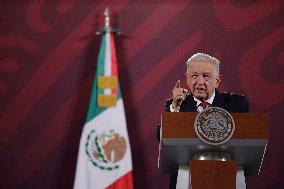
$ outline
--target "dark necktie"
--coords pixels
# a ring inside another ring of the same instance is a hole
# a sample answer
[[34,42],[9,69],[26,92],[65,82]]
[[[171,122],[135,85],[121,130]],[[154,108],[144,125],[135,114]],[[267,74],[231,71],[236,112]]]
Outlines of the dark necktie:
[[201,104],[201,106],[204,108],[202,109],[206,109],[208,107],[208,103],[205,101],[204,100]]
[[200,112],[209,107],[210,104],[204,101],[200,103],[197,108],[197,111]]

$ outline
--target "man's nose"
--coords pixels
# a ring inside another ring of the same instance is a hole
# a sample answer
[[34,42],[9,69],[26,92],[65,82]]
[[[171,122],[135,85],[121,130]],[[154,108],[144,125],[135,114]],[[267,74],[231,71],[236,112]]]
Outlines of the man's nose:
[[197,79],[197,84],[204,84],[204,80],[205,81],[203,77],[204,76],[199,75]]

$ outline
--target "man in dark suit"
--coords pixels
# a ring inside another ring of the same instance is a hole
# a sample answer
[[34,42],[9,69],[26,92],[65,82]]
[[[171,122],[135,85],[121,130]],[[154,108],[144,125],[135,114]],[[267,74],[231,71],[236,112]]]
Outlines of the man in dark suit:
[[[186,63],[187,67],[186,76],[187,85],[190,91],[180,86],[180,80],[178,80],[172,91],[172,98],[168,99],[165,106],[165,111],[172,112],[198,112],[202,111],[205,107],[213,106],[220,107],[230,112],[249,112],[249,104],[245,96],[236,94],[228,93],[220,93],[217,89],[221,80],[221,76],[219,73],[219,67],[220,63],[218,59],[209,55],[201,53],[197,53],[190,57]],[[177,173],[171,174],[170,183],[170,188],[176,188]],[[160,140],[159,128],[158,129],[157,136]]]

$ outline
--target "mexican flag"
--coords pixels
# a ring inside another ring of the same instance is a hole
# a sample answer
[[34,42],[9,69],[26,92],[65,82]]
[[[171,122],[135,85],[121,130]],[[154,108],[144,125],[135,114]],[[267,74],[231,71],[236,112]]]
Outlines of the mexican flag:
[[86,122],[83,129],[81,137],[74,184],[74,189],[101,189],[105,188],[112,189],[133,189],[132,166],[131,152],[127,129],[123,101],[120,91],[118,79],[118,75],[116,54],[114,42],[114,33],[110,27],[107,27],[102,30],[102,40],[97,62],[97,70],[93,85]]

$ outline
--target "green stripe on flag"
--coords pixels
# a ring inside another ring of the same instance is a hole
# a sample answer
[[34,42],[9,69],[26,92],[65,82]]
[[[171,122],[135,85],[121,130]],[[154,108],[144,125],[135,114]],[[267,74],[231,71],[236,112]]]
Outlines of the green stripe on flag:
[[100,48],[97,61],[97,70],[96,77],[98,77],[98,75],[104,75],[104,69],[105,55],[106,41],[106,37],[104,32],[103,35]]
[[103,33],[101,44],[98,56],[97,63],[97,68],[94,81],[93,83],[91,95],[89,105],[86,121],[87,122],[94,118],[96,116],[100,113],[105,110],[105,108],[99,107],[97,105],[97,94],[102,93],[103,93],[103,89],[98,89],[97,84],[99,74],[100,75],[104,75],[104,67],[105,53],[106,41],[105,37],[105,33]]

